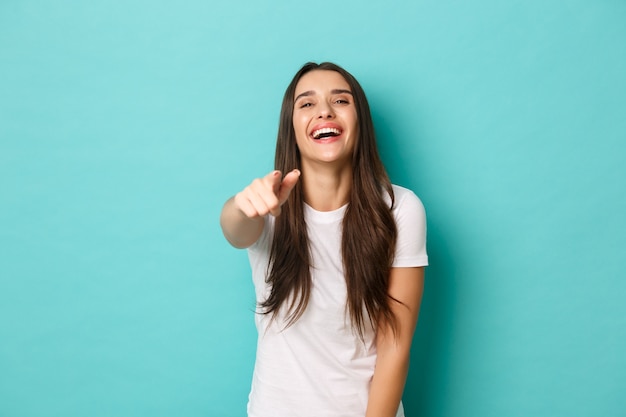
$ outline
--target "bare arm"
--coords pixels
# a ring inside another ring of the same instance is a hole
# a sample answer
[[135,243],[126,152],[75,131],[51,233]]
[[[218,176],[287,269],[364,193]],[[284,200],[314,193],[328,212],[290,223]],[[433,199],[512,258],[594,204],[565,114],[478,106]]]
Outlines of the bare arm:
[[394,298],[402,302],[402,304],[392,301],[391,308],[397,319],[398,329],[396,336],[388,325],[379,327],[376,338],[377,358],[375,370],[370,389],[366,417],[395,417],[401,400],[408,372],[409,364],[410,349],[417,321],[423,291],[424,275],[424,267],[416,268],[392,268],[390,273],[389,294]]
[[280,215],[281,209],[299,178],[300,174],[299,170],[292,170],[283,179],[280,171],[272,171],[264,177],[255,179],[252,183],[225,203],[220,216],[220,223],[224,236],[234,247],[245,248],[254,244],[261,234],[264,226],[264,216],[270,213],[275,216]]

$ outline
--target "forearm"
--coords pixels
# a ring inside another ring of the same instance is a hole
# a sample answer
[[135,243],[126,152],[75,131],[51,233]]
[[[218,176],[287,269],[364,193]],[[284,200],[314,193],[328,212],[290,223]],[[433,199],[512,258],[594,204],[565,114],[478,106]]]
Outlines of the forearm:
[[409,352],[398,349],[390,349],[390,352],[380,352],[379,351],[374,374],[370,388],[366,417],[395,417],[401,400],[408,372],[409,364]]
[[235,204],[233,196],[226,202],[222,210],[220,218],[220,223],[224,236],[234,247],[241,248],[246,248],[256,242],[260,235],[264,225],[264,221],[263,217],[259,217],[251,218],[246,216]]
[[376,338],[377,358],[373,378],[371,384],[366,417],[395,417],[401,400],[408,372],[411,346],[414,332],[416,326],[423,288],[424,270],[419,267],[412,268],[392,268],[390,275],[389,292],[391,298],[398,301],[391,302],[390,306],[397,320],[396,332],[388,323],[382,323],[378,329]]

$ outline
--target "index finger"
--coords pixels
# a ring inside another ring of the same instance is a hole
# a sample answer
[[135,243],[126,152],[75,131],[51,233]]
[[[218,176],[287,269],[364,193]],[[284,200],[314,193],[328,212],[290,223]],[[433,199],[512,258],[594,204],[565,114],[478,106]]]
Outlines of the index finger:
[[281,171],[277,170],[274,170],[266,175],[263,179],[264,182],[270,186],[274,194],[277,195],[280,187],[281,181]]

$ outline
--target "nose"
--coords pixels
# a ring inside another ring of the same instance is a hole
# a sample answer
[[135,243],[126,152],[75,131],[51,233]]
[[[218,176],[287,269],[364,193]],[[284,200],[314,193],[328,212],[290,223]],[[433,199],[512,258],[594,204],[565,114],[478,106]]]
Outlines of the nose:
[[323,119],[333,118],[334,116],[334,112],[332,106],[328,103],[324,102],[319,105],[319,113],[318,118]]

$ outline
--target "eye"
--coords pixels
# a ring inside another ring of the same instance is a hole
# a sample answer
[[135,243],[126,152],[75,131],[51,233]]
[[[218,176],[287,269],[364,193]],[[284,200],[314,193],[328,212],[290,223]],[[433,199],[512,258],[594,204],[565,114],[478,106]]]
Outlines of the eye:
[[350,104],[349,100],[348,100],[344,98],[339,98],[335,100],[335,104]]
[[299,104],[299,108],[307,108],[312,106],[313,104],[310,102],[303,102]]

